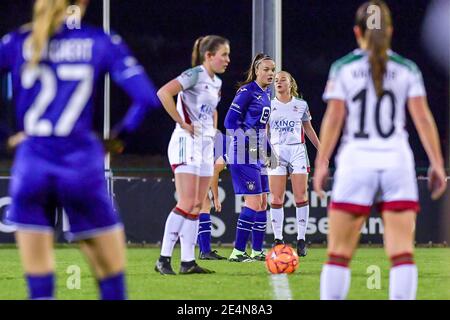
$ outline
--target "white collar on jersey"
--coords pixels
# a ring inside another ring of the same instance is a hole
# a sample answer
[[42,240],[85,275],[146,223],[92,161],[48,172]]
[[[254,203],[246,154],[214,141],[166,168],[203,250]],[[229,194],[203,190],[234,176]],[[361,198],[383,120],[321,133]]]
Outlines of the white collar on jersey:
[[219,78],[217,76],[214,72],[214,76],[211,78],[208,73],[208,72],[204,66],[203,64],[201,65],[200,66],[207,76],[214,82]]
[[[353,54],[359,54],[366,55],[368,54],[368,50],[360,49],[362,48],[358,48],[354,50],[353,49]],[[388,49],[387,51],[388,55],[392,55],[393,53],[392,49]]]
[[281,101],[276,97],[274,99],[280,103],[286,105],[292,102],[292,100],[293,102],[295,98],[294,98],[292,95],[291,100],[286,103],[285,103]]

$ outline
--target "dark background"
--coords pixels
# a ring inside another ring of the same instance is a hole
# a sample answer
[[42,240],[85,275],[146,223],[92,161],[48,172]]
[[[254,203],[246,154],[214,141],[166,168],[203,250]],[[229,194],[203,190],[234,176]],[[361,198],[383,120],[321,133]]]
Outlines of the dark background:
[[[219,128],[223,130],[223,119],[234,96],[236,83],[241,80],[252,58],[252,0],[247,0],[111,0],[111,28],[122,35],[138,59],[144,66],[155,83],[159,87],[189,68],[192,46],[198,35],[217,34],[227,37],[231,43],[231,65],[223,76],[223,97],[219,107]],[[326,107],[321,98],[331,63],[357,47],[352,30],[355,11],[363,1],[337,0],[283,0],[283,68],[294,75],[306,100],[309,104],[313,118],[313,125],[318,133]],[[448,160],[449,110],[449,83],[447,72],[435,65],[420,40],[422,26],[429,0],[392,0],[387,2],[391,9],[395,28],[392,49],[416,62],[423,73],[431,110],[435,116],[445,154]],[[174,123],[161,108],[150,115],[136,134],[134,139],[128,146],[125,155],[114,158],[113,165],[133,167],[168,167],[166,151]],[[32,0],[1,0],[0,5],[0,35],[4,34],[31,19]],[[112,122],[117,123],[129,107],[129,99],[113,85],[112,94]],[[417,167],[427,167],[428,161],[411,121],[409,121],[410,142],[415,154]],[[102,27],[102,0],[92,0],[84,21]],[[96,119],[96,128],[102,128],[102,95],[99,91]],[[9,119],[12,114],[3,98],[0,112],[3,119]],[[315,159],[315,149],[309,144],[310,159]]]

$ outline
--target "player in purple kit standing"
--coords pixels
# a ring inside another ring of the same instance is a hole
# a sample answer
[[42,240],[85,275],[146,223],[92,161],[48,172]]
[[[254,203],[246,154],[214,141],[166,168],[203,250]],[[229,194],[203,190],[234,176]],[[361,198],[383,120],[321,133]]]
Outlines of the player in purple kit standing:
[[[273,81],[275,73],[275,64],[272,58],[261,53],[254,57],[245,81],[239,85],[239,89],[226,116],[224,124],[228,135],[232,135],[234,139],[229,154],[229,166],[232,177],[234,190],[236,195],[244,195],[245,205],[239,217],[237,225],[235,247],[228,261],[239,262],[248,262],[256,260],[265,261],[265,255],[263,249],[263,243],[267,221],[267,195],[269,188],[267,173],[265,167],[267,158],[266,145],[267,147],[266,128],[270,116],[271,102],[269,86]],[[250,234],[252,234],[252,255],[248,255],[245,250]]]
[[[125,237],[122,223],[113,208],[107,189],[104,173],[104,148],[92,130],[93,96],[98,83],[108,71],[116,83],[132,98],[133,104],[123,121],[115,127],[114,136],[122,136],[135,130],[149,109],[160,104],[153,85],[142,68],[131,54],[119,36],[109,36],[99,29],[83,24],[80,29],[69,29],[65,23],[67,8],[72,2],[65,0],[36,0],[32,23],[5,36],[0,43],[0,71],[11,71],[18,129],[23,133],[15,158],[10,189],[12,200],[11,213],[9,220],[17,226],[16,237],[28,286],[30,299],[54,299],[55,275],[55,263],[53,247],[56,205],[64,207],[70,224],[69,239],[79,242],[97,280],[101,299],[123,299],[127,298],[125,278]],[[75,2],[84,10],[88,1]]]

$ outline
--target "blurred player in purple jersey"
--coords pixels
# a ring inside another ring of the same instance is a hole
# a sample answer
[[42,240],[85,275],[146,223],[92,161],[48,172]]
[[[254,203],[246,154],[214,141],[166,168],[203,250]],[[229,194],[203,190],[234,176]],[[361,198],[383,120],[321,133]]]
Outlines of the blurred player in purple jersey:
[[[79,241],[97,280],[101,299],[126,299],[125,266],[125,239],[123,227],[108,195],[104,172],[104,148],[92,130],[93,96],[97,86],[108,71],[116,83],[132,98],[133,104],[123,121],[115,127],[115,135],[121,136],[135,130],[149,109],[160,105],[154,86],[118,35],[109,36],[99,29],[82,24],[80,29],[70,29],[65,23],[67,7],[72,3],[66,0],[36,0],[32,23],[3,37],[0,46],[0,70],[12,73],[14,101],[20,134],[13,168],[10,189],[12,200],[11,213],[9,220],[17,226],[16,238],[26,276],[30,299],[54,299],[55,275],[55,261],[53,252],[55,208],[60,205],[65,209],[70,227],[68,234],[69,240]],[[88,1],[77,1],[84,13]]]
[[[195,260],[195,248],[199,225],[199,216],[202,204],[206,197],[214,171],[214,138],[216,134],[217,122],[217,106],[221,97],[221,89],[222,81],[217,75],[225,72],[230,62],[230,47],[228,39],[215,35],[210,35],[196,39],[192,55],[192,68],[187,70],[180,75],[163,86],[158,93],[165,109],[176,123],[168,148],[169,161],[175,176],[175,182],[178,199],[177,204],[169,214],[166,221],[160,256],[154,270],[162,274],[175,275],[170,262],[174,247],[179,237],[181,246],[181,261],[180,274],[205,273],[211,273],[212,271],[198,266]],[[174,102],[173,96],[177,96],[177,103]]]
[[[245,205],[238,219],[235,243],[235,247],[228,261],[241,262],[249,262],[255,260],[265,261],[265,255],[263,249],[263,243],[267,221],[267,195],[269,187],[265,160],[261,153],[267,144],[266,127],[270,116],[271,106],[270,86],[274,80],[275,70],[275,64],[272,58],[262,53],[255,56],[248,71],[246,81],[239,84],[239,88],[227,114],[224,124],[228,135],[232,135],[234,140],[230,146],[230,151],[228,155],[229,166],[232,177],[234,190],[236,195],[244,195]],[[246,245],[252,233],[252,253],[250,257],[246,252]]]

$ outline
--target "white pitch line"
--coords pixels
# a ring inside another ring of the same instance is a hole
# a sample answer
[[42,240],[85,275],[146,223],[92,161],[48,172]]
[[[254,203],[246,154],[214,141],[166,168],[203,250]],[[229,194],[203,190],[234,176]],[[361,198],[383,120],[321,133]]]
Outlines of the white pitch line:
[[270,276],[270,281],[273,289],[274,299],[277,300],[292,300],[292,294],[290,289],[289,282],[287,274],[274,274]]

